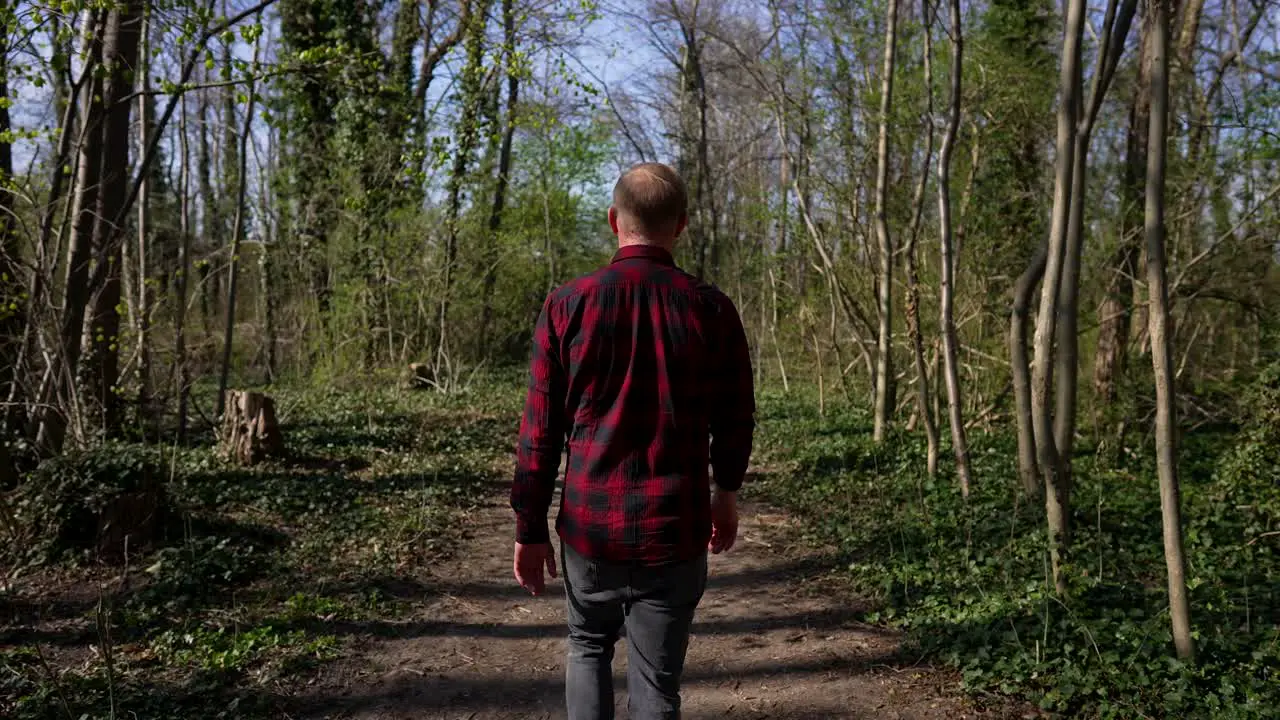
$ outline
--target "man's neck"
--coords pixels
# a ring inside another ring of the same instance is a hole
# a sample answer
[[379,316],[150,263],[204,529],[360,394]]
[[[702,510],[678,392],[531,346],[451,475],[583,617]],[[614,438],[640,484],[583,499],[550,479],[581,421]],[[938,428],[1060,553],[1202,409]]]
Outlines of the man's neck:
[[653,247],[671,252],[674,245],[673,239],[657,239],[636,235],[631,235],[619,238],[619,248],[638,246]]

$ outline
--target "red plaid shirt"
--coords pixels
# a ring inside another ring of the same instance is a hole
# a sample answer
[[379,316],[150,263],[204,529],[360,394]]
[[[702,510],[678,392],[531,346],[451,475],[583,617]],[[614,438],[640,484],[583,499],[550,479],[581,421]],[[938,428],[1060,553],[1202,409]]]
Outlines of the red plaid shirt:
[[523,544],[549,542],[547,518],[560,461],[567,442],[568,458],[556,527],[562,541],[586,557],[608,561],[659,564],[692,558],[706,549],[711,532],[708,464],[720,489],[734,491],[741,486],[751,450],[754,421],[753,378],[747,341],[737,310],[725,294],[678,269],[668,251],[648,246],[630,246],[620,249],[609,266],[560,287],[546,299],[534,336],[529,388],[521,428],[511,502],[517,517],[517,541]]

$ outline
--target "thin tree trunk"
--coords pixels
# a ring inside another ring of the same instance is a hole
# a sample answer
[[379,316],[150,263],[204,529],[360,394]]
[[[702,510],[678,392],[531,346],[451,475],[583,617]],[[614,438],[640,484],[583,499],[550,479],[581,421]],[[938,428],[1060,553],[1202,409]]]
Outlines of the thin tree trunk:
[[784,394],[789,392],[789,384],[784,359],[782,355],[781,346],[777,333],[779,306],[776,277],[772,269],[769,269],[769,276],[772,305],[772,320],[770,327],[781,379],[783,384]]
[[[84,329],[85,346],[83,369],[86,382],[86,407],[95,426],[108,436],[118,433],[121,426],[119,384],[122,283],[124,238],[123,214],[130,177],[129,160],[131,103],[124,100],[132,94],[139,47],[142,1],[132,0],[117,5],[109,12],[104,41],[104,57],[108,70],[104,94],[104,121],[102,125],[103,155],[93,244],[95,268],[89,289],[94,293],[91,321]],[[100,285],[93,280],[102,277]]]
[[190,192],[191,165],[188,138],[188,113],[184,94],[179,120],[178,136],[181,159],[181,165],[179,185],[180,201],[178,264],[177,281],[175,285],[176,302],[174,311],[175,355],[174,362],[177,374],[178,416],[177,444],[185,444],[187,435],[190,380],[186,346],[186,324],[191,268],[190,251],[192,230]]
[[1122,6],[1118,0],[1109,0],[1105,15],[1101,41],[1087,105],[1082,106],[1075,139],[1070,207],[1057,305],[1056,344],[1055,445],[1060,465],[1059,474],[1065,495],[1069,496],[1072,482],[1072,461],[1077,415],[1079,361],[1078,300],[1083,252],[1088,163],[1091,137],[1096,119],[1122,53],[1136,9],[1137,0],[1125,0]]
[[929,376],[925,358],[919,309],[920,295],[916,251],[922,219],[934,141],[933,103],[932,40],[933,19],[929,0],[924,0],[922,4],[924,48],[923,57],[926,104],[925,117],[925,145],[923,165],[913,201],[913,218],[905,254],[908,285],[907,289],[906,318],[916,374],[917,413],[924,428],[927,444],[927,471],[930,476],[936,475],[939,455],[939,432],[932,410],[929,395]]
[[971,482],[966,433],[962,415],[963,406],[958,371],[958,343],[954,318],[954,289],[955,261],[953,257],[951,207],[949,188],[951,159],[961,119],[963,42],[960,0],[950,0],[951,36],[952,46],[951,91],[949,103],[949,120],[940,151],[938,166],[938,187],[940,230],[940,307],[940,319],[943,347],[943,363],[948,400],[953,449],[962,496],[968,498]]
[[[221,218],[221,203],[214,195],[213,180],[212,151],[210,139],[211,127],[209,116],[208,91],[200,93],[199,110],[198,173],[201,214],[200,236],[205,246],[215,246],[222,235],[224,225]],[[210,324],[216,311],[217,304],[216,297],[212,297],[215,281],[207,258],[202,258],[198,264],[200,275],[199,283],[201,320],[206,334],[211,332]]]
[[708,102],[706,82],[702,61],[703,45],[697,40],[699,0],[694,0],[692,10],[693,24],[685,27],[688,68],[694,83],[698,113],[697,160],[697,177],[695,187],[695,206],[699,219],[699,235],[701,240],[698,257],[698,276],[711,280],[715,279],[718,268],[718,211],[715,205],[715,193],[711,178],[711,164],[709,158]]
[[[1130,108],[1126,140],[1126,157],[1122,173],[1119,244],[1108,266],[1113,268],[1104,299],[1098,309],[1098,333],[1093,372],[1094,401],[1098,409],[1111,407],[1116,398],[1116,384],[1126,369],[1132,317],[1133,286],[1142,244],[1141,232],[1150,107],[1149,82],[1150,78],[1149,55],[1145,48],[1150,32],[1149,20],[1140,42],[1138,75]],[[1095,414],[1097,422],[1102,420],[1101,412]]]
[[519,88],[519,76],[515,67],[516,31],[514,0],[503,0],[504,38],[504,64],[507,74],[507,109],[502,138],[493,199],[488,225],[488,242],[491,249],[486,258],[482,296],[482,315],[479,333],[479,344],[483,355],[489,351],[489,334],[493,313],[493,297],[496,285],[498,260],[497,245],[510,177]]
[[[139,383],[138,400],[139,419],[145,422],[150,420],[152,358],[151,353],[151,297],[148,280],[150,276],[149,257],[149,235],[151,231],[151,194],[150,173],[143,169],[143,182],[138,199],[137,258],[138,279],[137,283],[138,305],[136,330],[139,362],[137,374]],[[139,99],[139,147],[146,148],[150,140],[153,100],[150,95],[149,64],[151,33],[151,17],[149,7],[144,7],[142,16],[141,45],[137,75],[142,93]]]
[[[264,230],[259,247],[259,297],[262,304],[262,321],[265,340],[266,369],[268,382],[274,382],[278,372],[278,352],[276,295],[272,288],[277,284],[273,279],[275,270],[273,256],[278,229],[281,225],[276,209],[278,204],[270,191],[270,184],[267,180],[269,168],[275,167],[276,159],[274,140],[270,135],[267,161],[260,170],[262,218],[272,218],[269,228]],[[391,315],[389,305],[386,314],[389,323]],[[388,341],[394,342],[388,327]],[[394,361],[393,357],[389,354],[388,361]]]
[[[0,398],[10,398],[16,379],[17,365],[24,334],[23,289],[19,258],[19,237],[13,222],[15,206],[13,193],[10,186],[13,176],[13,161],[10,137],[11,124],[9,108],[8,63],[8,34],[6,29],[0,33]],[[9,2],[0,3],[0,16],[7,16],[11,11]],[[1,465],[8,465],[6,459]]]
[[1011,377],[1015,398],[1015,418],[1018,446],[1019,473],[1024,490],[1029,497],[1037,498],[1042,490],[1034,432],[1030,370],[1027,345],[1027,331],[1031,304],[1035,289],[1045,273],[1048,250],[1047,242],[1042,242],[1027,267],[1016,281],[1014,288],[1009,334],[1009,347],[1011,362]]
[[[75,199],[62,203],[66,178],[78,172],[79,153],[72,154],[72,139],[77,123],[81,90],[94,74],[97,60],[89,50],[93,41],[91,35],[86,33],[82,40],[84,50],[80,53],[84,63],[81,77],[64,89],[67,97],[60,111],[61,119],[57,152],[51,165],[48,197],[40,218],[39,233],[35,246],[35,268],[31,278],[25,306],[29,319],[41,305],[46,289],[46,273],[52,274],[57,263],[50,260],[56,253],[52,246],[55,219],[61,206],[63,219],[71,215]],[[9,427],[18,428],[34,417],[43,418],[43,413],[38,408],[33,408],[33,414],[24,418],[23,402],[25,390],[21,381],[11,383],[7,396],[9,407],[7,415]],[[27,321],[15,363],[13,378],[20,379],[27,373],[31,358],[36,351],[38,323]],[[37,401],[36,405],[47,399],[43,386],[28,396]],[[86,20],[94,15],[87,12]]]
[[1194,655],[1185,573],[1176,444],[1176,393],[1174,385],[1172,348],[1168,333],[1169,312],[1167,278],[1165,264],[1165,187],[1168,110],[1168,57],[1170,0],[1151,0],[1150,77],[1150,113],[1145,214],[1149,308],[1148,316],[1156,394],[1156,427],[1157,467],[1160,483],[1164,548],[1167,568],[1170,611],[1175,647],[1180,658],[1190,660]]
[[483,88],[484,32],[491,0],[480,0],[480,5],[468,20],[469,24],[466,33],[467,58],[459,81],[462,88],[463,106],[457,127],[458,145],[448,183],[448,196],[445,227],[445,249],[443,285],[439,309],[436,357],[436,378],[451,376],[450,367],[452,363],[449,345],[449,315],[456,269],[463,184],[477,139]]
[[877,180],[875,206],[875,225],[879,246],[879,285],[878,289],[879,323],[875,385],[875,402],[874,441],[880,443],[884,440],[894,407],[892,348],[892,282],[894,249],[887,222],[887,207],[889,152],[889,117],[892,107],[893,76],[896,56],[898,0],[889,0],[886,15],[885,41],[881,87],[880,121],[878,147]]
[[[237,197],[232,228],[227,287],[227,302],[217,406],[217,416],[222,417],[226,407],[226,396],[230,373],[236,313],[237,291],[239,276],[239,258],[244,233],[247,187],[247,144],[252,131],[255,106],[257,100],[255,80],[250,79],[247,90],[248,99],[242,131],[239,138],[237,177]],[[257,71],[260,43],[255,46],[252,74]]]
[[[221,60],[218,71],[220,81],[228,84],[218,90],[221,107],[221,138],[218,148],[221,152],[221,184],[217,191],[218,215],[223,224],[219,226],[221,232],[227,233],[218,240],[230,240],[238,231],[242,242],[246,232],[245,223],[248,215],[239,208],[237,199],[231,195],[232,188],[239,188],[242,184],[240,153],[241,147],[237,133],[238,126],[236,112],[238,88],[230,84],[233,78],[233,60],[231,43],[225,35],[221,39]],[[223,288],[218,274],[211,270],[213,308],[223,307],[223,292],[231,293],[229,288]],[[223,15],[227,14],[227,0],[221,0]],[[227,225],[238,222],[241,226]],[[230,307],[230,298],[226,306]]]
[[1050,405],[1053,389],[1053,353],[1057,316],[1057,308],[1070,212],[1074,155],[1081,101],[1081,51],[1086,0],[1069,0],[1066,16],[1061,64],[1054,202],[1046,267],[1035,334],[1032,403],[1033,424],[1039,467],[1044,479],[1046,510],[1055,588],[1060,595],[1066,593],[1066,580],[1062,570],[1069,541],[1069,498],[1058,474],[1060,469]]
[[[434,78],[436,68],[448,53],[461,42],[471,22],[472,5],[475,0],[459,0],[459,17],[455,30],[433,46],[432,42],[436,29],[436,15],[439,3],[437,0],[429,0],[427,4],[427,14],[422,33],[423,45],[416,83],[413,92],[413,110],[414,114],[410,134],[411,143],[410,152],[417,150],[426,151],[427,121],[425,104],[430,86]],[[487,13],[487,4],[482,10]]]
[[[103,144],[101,128],[103,120],[103,75],[87,71],[89,75],[82,89],[78,169],[70,215],[72,219],[71,238],[68,246],[63,287],[62,308],[52,366],[48,369],[49,383],[42,383],[39,399],[41,419],[36,442],[41,454],[54,455],[62,450],[70,418],[71,406],[56,407],[58,396],[64,392],[69,399],[75,391],[74,380],[80,359],[82,332],[89,299],[88,284],[94,230],[100,185]],[[85,13],[81,32],[85,40],[86,68],[96,68],[103,63],[103,29],[105,13],[91,9]]]

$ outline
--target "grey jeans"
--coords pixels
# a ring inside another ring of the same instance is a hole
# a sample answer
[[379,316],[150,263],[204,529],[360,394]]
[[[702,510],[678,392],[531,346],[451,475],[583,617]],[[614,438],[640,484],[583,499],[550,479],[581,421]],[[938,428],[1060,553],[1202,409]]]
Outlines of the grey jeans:
[[680,716],[680,683],[694,612],[704,593],[707,579],[707,558],[705,552],[690,561],[658,566],[607,563],[588,559],[562,543],[562,564],[567,597],[569,634],[566,670],[566,700],[569,720],[613,720],[614,714],[612,671],[613,649],[620,632],[625,626],[628,654],[628,707],[632,720],[677,720]]

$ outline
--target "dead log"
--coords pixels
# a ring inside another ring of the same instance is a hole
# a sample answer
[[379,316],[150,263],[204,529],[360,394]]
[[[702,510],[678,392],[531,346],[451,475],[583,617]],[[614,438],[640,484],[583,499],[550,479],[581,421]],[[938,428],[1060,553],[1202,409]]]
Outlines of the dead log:
[[277,421],[273,399],[261,393],[244,391],[230,391],[224,416],[220,446],[223,456],[242,465],[254,465],[269,457],[278,457],[284,455],[284,441]]

